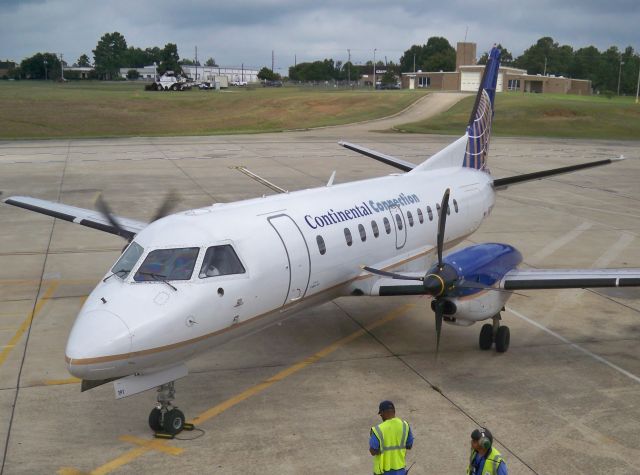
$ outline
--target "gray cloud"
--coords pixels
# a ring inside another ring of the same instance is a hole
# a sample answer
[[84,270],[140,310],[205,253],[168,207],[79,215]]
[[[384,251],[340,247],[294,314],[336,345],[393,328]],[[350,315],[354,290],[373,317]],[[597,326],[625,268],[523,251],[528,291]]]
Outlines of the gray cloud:
[[551,36],[556,41],[576,48],[593,45],[602,50],[612,46],[640,48],[637,26],[640,22],[640,4],[635,0],[614,0],[607,2],[591,0],[542,0],[523,6],[508,1],[486,0],[480,4],[466,0],[450,0],[437,6],[426,6],[424,0],[395,1],[381,0],[340,1],[284,0],[243,0],[220,2],[201,0],[178,2],[174,0],[104,0],[100,3],[81,0],[1,0],[0,7],[4,25],[0,33],[0,59],[20,60],[39,51],[62,52],[69,61],[74,61],[83,53],[90,55],[100,36],[107,32],[119,31],[126,37],[128,44],[139,47],[162,46],[169,42],[177,43],[181,57],[193,57],[196,44],[201,58],[212,56],[222,65],[271,66],[271,50],[275,51],[276,67],[284,72],[296,57],[298,62],[330,57],[345,61],[348,47],[356,63],[372,59],[374,47],[378,57],[396,61],[412,44],[423,44],[431,36],[444,36],[453,44],[462,40],[468,27],[468,40],[478,43],[478,54],[499,42],[517,55],[542,36]]

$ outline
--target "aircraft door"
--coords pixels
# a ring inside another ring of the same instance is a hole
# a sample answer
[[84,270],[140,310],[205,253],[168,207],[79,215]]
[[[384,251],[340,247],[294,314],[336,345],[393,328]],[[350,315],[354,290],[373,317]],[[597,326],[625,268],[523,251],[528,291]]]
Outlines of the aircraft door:
[[305,239],[301,231],[292,218],[285,214],[281,214],[267,218],[269,222],[274,229],[283,245],[287,260],[287,265],[290,277],[287,293],[283,305],[302,299],[306,293],[309,284],[311,267],[309,250]]
[[391,220],[395,230],[396,238],[396,249],[402,249],[406,243],[407,237],[407,225],[404,214],[399,206],[395,205],[389,206],[389,211],[391,215]]

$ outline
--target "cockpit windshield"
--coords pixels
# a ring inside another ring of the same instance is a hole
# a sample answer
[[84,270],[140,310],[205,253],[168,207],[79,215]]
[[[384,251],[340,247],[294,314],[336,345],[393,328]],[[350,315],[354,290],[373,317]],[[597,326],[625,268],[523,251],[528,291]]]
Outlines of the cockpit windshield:
[[151,251],[139,268],[134,276],[134,280],[138,282],[143,281],[155,281],[190,280],[199,251],[196,246],[191,248],[161,249]]
[[220,245],[207,248],[199,275],[200,278],[214,277],[218,276],[234,274],[242,274],[246,271],[231,245]]
[[112,269],[112,273],[123,279],[127,277],[144,252],[144,249],[134,241],[130,245],[116,263]]

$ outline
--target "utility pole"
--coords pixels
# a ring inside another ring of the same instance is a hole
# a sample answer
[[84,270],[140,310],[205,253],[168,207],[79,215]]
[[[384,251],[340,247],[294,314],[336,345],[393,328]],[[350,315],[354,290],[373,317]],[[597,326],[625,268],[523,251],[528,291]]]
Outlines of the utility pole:
[[64,54],[60,53],[61,71],[61,81],[64,81],[64,70],[63,55]]
[[242,63],[241,66],[241,79],[243,83],[244,81],[244,63]]
[[638,68],[638,84],[636,87],[636,105],[638,102],[638,94],[640,91],[640,65]]
[[375,91],[376,87],[376,53],[377,49],[375,47],[373,53],[373,88]]
[[620,93],[620,87],[621,75],[621,71],[622,65],[626,64],[622,61],[620,61],[619,70],[618,83],[617,90],[617,94],[619,97]]
[[45,70],[45,81],[49,80],[48,79],[47,65],[48,63],[46,59],[42,61],[43,62]]
[[198,78],[198,59],[197,44],[195,47],[195,79],[197,82]]
[[349,87],[351,86],[350,75],[351,58],[350,53],[350,49],[347,49],[348,53],[348,83]]
[[271,66],[271,71],[274,72],[274,50],[272,50],[272,55],[271,64],[272,68]]
[[543,75],[544,76],[546,76],[547,61],[547,57],[545,56],[544,68]]
[[414,52],[413,59],[413,71],[415,74],[416,70],[416,55]]

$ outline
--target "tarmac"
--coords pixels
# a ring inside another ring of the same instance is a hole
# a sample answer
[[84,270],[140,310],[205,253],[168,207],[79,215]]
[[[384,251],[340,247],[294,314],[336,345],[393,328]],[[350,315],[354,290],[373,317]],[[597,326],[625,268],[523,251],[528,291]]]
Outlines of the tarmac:
[[[120,238],[0,203],[0,455],[4,474],[85,473],[367,474],[372,472],[368,444],[369,428],[378,422],[377,405],[383,398],[395,401],[398,415],[410,422],[416,441],[407,458],[412,475],[465,473],[471,431],[480,425],[490,428],[512,474],[637,473],[640,456],[640,289],[527,291],[510,298],[502,322],[511,328],[511,347],[506,354],[478,350],[479,326],[443,328],[439,358],[435,358],[434,319],[426,298],[347,297],[297,314],[280,323],[205,353],[189,363],[190,375],[176,383],[178,405],[199,429],[172,441],[153,440],[146,420],[156,400],[153,390],[116,402],[111,384],[81,394],[79,382],[66,373],[64,354],[66,338],[85,297],[117,258],[125,242]],[[0,142],[0,189],[4,196],[27,195],[92,209],[100,191],[117,214],[147,221],[170,189],[180,193],[179,210],[273,193],[233,168],[242,165],[289,191],[324,185],[334,169],[338,183],[390,174],[396,170],[336,145],[340,138],[418,163],[456,138],[373,132],[394,125],[389,120],[351,126],[261,135]],[[510,243],[521,251],[528,267],[640,267],[640,142],[625,142],[493,137],[489,161],[493,175],[500,177],[625,155],[629,161],[513,187],[500,192],[492,214],[466,244],[493,241]],[[437,110],[436,99],[423,101],[422,110]],[[439,108],[458,99],[447,94]]]

